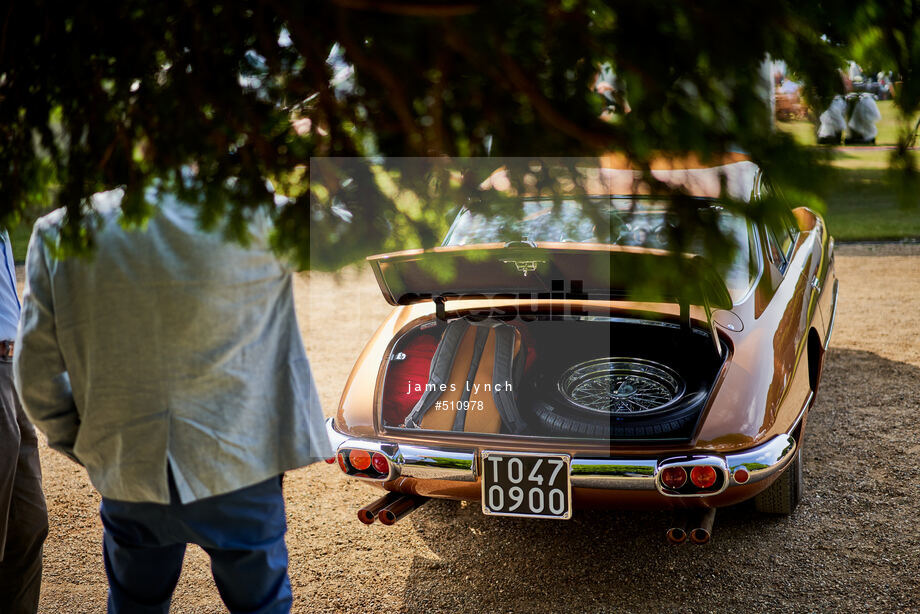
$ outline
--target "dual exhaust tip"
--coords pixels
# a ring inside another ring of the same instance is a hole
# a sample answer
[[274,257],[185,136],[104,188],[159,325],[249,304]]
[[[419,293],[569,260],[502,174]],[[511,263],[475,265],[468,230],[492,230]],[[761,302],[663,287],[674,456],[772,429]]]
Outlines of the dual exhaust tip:
[[716,508],[710,508],[695,517],[694,522],[688,524],[686,516],[675,522],[673,527],[669,528],[666,535],[669,543],[677,545],[683,543],[688,540],[692,543],[701,545],[709,542],[711,538]]
[[359,509],[357,513],[358,519],[366,525],[372,525],[376,519],[385,525],[389,527],[428,501],[428,497],[409,495],[393,492],[388,493],[369,504]]
[[[367,525],[372,525],[378,518],[382,525],[391,526],[429,500],[427,497],[389,492],[357,511],[358,520]],[[686,516],[681,516],[666,533],[669,543],[677,545],[688,541],[700,545],[708,543],[711,539],[716,508],[709,508],[695,516],[695,521],[689,524]]]

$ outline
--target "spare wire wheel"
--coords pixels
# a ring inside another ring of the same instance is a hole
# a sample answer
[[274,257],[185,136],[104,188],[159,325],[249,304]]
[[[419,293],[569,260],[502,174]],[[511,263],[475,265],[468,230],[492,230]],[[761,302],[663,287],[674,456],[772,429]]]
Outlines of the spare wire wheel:
[[671,368],[663,364],[647,360],[634,358],[605,357],[576,364],[564,372],[558,381],[558,388],[564,398],[574,405],[590,412],[608,415],[647,415],[666,410],[670,405],[684,394],[686,387],[680,376]]

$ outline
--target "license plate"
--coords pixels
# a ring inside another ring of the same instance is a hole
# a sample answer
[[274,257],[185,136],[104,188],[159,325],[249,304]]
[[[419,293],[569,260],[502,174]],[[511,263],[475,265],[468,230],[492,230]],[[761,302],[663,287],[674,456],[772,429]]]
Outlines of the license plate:
[[481,455],[482,463],[482,508],[484,514],[491,515],[562,519],[571,519],[570,455],[561,454],[548,454],[511,452],[483,451]]

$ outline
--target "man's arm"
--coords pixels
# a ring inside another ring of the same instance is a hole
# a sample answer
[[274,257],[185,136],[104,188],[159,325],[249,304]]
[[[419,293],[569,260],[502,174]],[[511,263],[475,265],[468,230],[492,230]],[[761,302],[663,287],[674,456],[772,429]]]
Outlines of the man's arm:
[[69,378],[58,343],[53,307],[50,276],[42,234],[37,226],[30,240],[26,261],[26,286],[22,301],[22,313],[15,347],[13,369],[16,386],[24,409],[31,420],[47,437],[50,446],[78,462],[73,451],[80,423],[73,397]]

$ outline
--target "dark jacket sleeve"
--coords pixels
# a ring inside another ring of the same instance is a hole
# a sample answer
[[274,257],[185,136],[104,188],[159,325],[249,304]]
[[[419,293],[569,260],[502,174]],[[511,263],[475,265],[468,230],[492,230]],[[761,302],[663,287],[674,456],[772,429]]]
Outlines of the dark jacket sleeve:
[[41,230],[37,225],[31,237],[26,260],[26,285],[22,301],[22,312],[15,349],[13,368],[15,381],[22,405],[31,421],[47,436],[49,446],[76,461],[73,451],[80,423],[67,371],[58,343],[47,251]]

